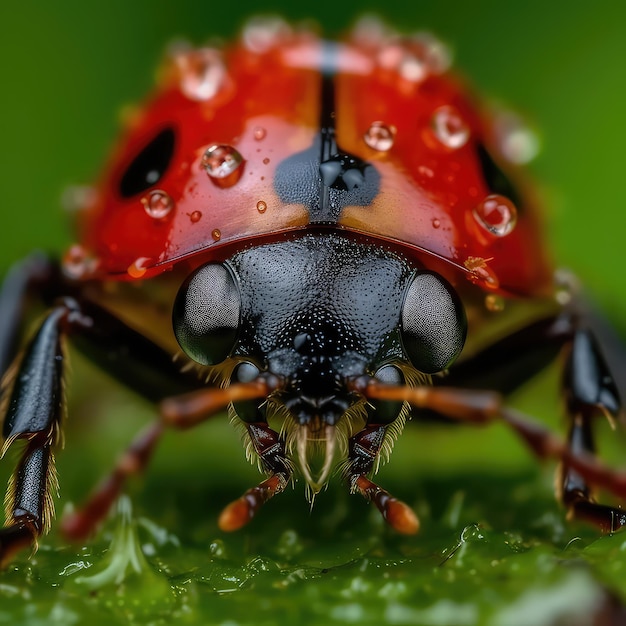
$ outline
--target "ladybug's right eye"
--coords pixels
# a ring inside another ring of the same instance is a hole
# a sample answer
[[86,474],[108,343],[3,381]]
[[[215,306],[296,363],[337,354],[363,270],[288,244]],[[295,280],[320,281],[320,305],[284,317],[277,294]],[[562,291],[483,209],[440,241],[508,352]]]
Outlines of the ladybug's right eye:
[[213,365],[222,361],[229,356],[234,346],[239,326],[241,303],[239,289],[235,277],[228,268],[220,264],[207,264],[195,271],[185,282],[180,289],[174,305],[173,316],[173,324],[176,337],[182,349],[190,358],[203,365]]
[[467,322],[464,308],[454,289],[445,279],[434,272],[422,271],[415,274],[405,294],[402,312],[401,336],[404,348],[412,364],[421,372],[432,374],[443,370],[455,360],[463,348],[467,331]]
[[135,157],[122,176],[119,185],[120,194],[125,198],[129,198],[151,187],[161,179],[168,167],[174,152],[175,136],[173,129],[166,128],[153,138]]

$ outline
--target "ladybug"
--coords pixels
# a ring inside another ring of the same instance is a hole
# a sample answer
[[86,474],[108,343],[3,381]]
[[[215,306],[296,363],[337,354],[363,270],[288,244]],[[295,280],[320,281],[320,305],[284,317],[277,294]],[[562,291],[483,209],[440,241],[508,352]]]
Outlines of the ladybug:
[[[429,35],[402,36],[373,21],[360,22],[345,40],[334,43],[275,19],[250,21],[239,40],[220,49],[177,46],[160,72],[157,89],[145,106],[129,115],[124,135],[93,193],[84,197],[78,217],[80,240],[58,261],[36,254],[13,266],[1,290],[0,368],[3,373],[3,454],[20,439],[24,444],[6,495],[6,526],[0,530],[0,560],[5,563],[49,529],[57,483],[53,452],[61,437],[67,338],[103,369],[157,405],[159,418],[137,436],[113,471],[84,504],[63,521],[63,530],[72,538],[85,538],[102,519],[131,475],[143,471],[165,428],[189,428],[225,410],[243,431],[246,454],[267,477],[230,504],[219,516],[220,528],[232,532],[251,521],[264,503],[301,475],[310,499],[324,487],[337,466],[349,489],[373,502],[387,522],[400,533],[415,534],[420,524],[413,510],[371,480],[409,419],[435,415],[463,423],[506,422],[537,455],[560,459],[559,493],[568,513],[612,532],[626,524],[623,510],[594,502],[592,485],[626,496],[626,480],[595,459],[592,424],[598,415],[616,419],[621,409],[619,394],[592,325],[572,290],[563,289],[541,241],[540,211],[535,198],[522,179],[510,123],[485,111],[462,80],[449,71],[449,57],[441,43]],[[506,406],[503,398],[559,355],[564,359],[562,386],[570,426],[565,441]],[[25,347],[18,349],[22,304],[36,293],[47,310]]]

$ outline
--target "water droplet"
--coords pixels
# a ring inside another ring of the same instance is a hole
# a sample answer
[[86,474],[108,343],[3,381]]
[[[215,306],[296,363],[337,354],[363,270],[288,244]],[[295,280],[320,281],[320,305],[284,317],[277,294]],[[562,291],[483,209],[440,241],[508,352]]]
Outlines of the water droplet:
[[154,190],[140,199],[148,216],[154,219],[161,220],[167,217],[172,211],[175,205],[174,200],[165,191],[159,190]]
[[488,196],[473,210],[473,214],[477,222],[485,229],[492,234],[499,237],[505,236],[511,232],[515,226],[517,219],[517,210],[514,204],[507,198],[501,195],[493,194]]
[[432,220],[432,224],[433,228],[437,229],[440,228],[441,224],[440,220],[436,218],[435,218]]
[[62,260],[62,265],[63,273],[70,278],[77,280],[90,278],[95,274],[99,263],[97,258],[89,251],[80,244],[74,244],[65,253]]
[[378,55],[378,62],[380,66],[388,70],[395,70],[403,78],[411,82],[420,82],[426,77],[427,69],[424,63],[410,52],[405,46],[400,43],[394,43],[383,47]]
[[451,62],[451,55],[447,47],[439,40],[429,33],[418,33],[407,39],[397,40],[384,47],[378,55],[379,65],[385,69],[396,70],[401,77],[410,82],[418,83],[422,81],[430,74],[441,74],[447,70]]
[[202,212],[197,210],[192,212],[189,216],[192,223],[196,223],[199,222],[202,217]]
[[267,205],[265,201],[261,200],[257,202],[256,207],[259,213],[264,213],[267,209]]
[[351,35],[352,40],[358,45],[369,48],[375,47],[379,47],[396,34],[378,16],[366,14],[357,20],[352,30]]
[[408,81],[417,83],[422,81],[427,76],[428,70],[423,60],[411,54],[406,53],[399,62],[398,67],[398,72],[402,78]]
[[497,116],[494,123],[494,129],[500,150],[505,158],[512,163],[521,164],[526,164],[536,157],[539,151],[539,140],[536,134],[524,125],[523,121],[515,114],[508,111]]
[[127,272],[130,277],[135,278],[140,278],[144,276],[151,261],[151,259],[147,257],[139,257],[127,268]]
[[226,76],[226,70],[223,64],[219,51],[211,48],[191,49],[175,53],[174,60],[179,73],[180,89],[187,98],[197,101],[207,101],[215,96],[223,84]]
[[554,297],[558,304],[565,306],[569,304],[574,296],[579,293],[581,288],[578,278],[569,270],[562,268],[556,270],[554,277],[555,283],[555,290]]
[[494,294],[488,294],[485,298],[485,306],[488,311],[495,313],[504,311],[505,306],[504,300],[501,296]]
[[97,202],[97,192],[95,188],[87,185],[70,185],[64,189],[61,195],[61,204],[64,210],[70,213],[76,213],[81,211],[90,209]]
[[486,539],[485,533],[479,524],[474,523],[465,527],[462,532],[460,536],[460,542],[462,543],[466,542],[479,541],[487,540]]
[[266,129],[263,127],[255,127],[253,130],[253,136],[256,141],[260,141],[264,139],[266,137],[267,133]]
[[560,289],[555,292],[555,299],[558,304],[562,306],[568,305],[571,301],[571,294],[566,290]]
[[470,134],[469,128],[456,109],[451,106],[446,105],[437,109],[434,113],[431,121],[431,125],[434,133],[438,140],[446,147],[452,149],[458,149],[465,145],[469,138]]
[[431,33],[427,32],[420,32],[412,36],[413,45],[419,50],[421,55],[424,59],[429,70],[435,74],[442,74],[448,70],[452,62],[452,54],[449,47]]
[[209,546],[209,553],[212,558],[223,559],[227,557],[227,551],[226,547],[224,543],[221,539],[214,539]]
[[425,178],[432,179],[434,176],[434,172],[431,168],[424,166],[418,166],[418,173]]
[[245,47],[252,52],[259,54],[265,53],[275,47],[291,35],[291,28],[282,18],[273,16],[271,17],[258,16],[251,19],[247,22],[243,29],[242,36],[242,40]]
[[230,186],[236,182],[240,178],[242,171],[243,158],[239,152],[231,146],[222,144],[216,144],[207,149],[202,158],[202,165],[213,182],[220,186],[225,187]]
[[276,544],[276,550],[279,555],[289,560],[297,556],[305,547],[305,543],[294,529],[286,529],[279,538]]
[[499,286],[499,280],[491,268],[489,268],[487,264],[491,259],[486,259],[479,257],[470,256],[465,260],[464,265],[466,269],[470,272],[467,276],[468,280],[475,284],[480,284],[485,287],[491,289],[497,289]]
[[389,126],[380,121],[374,121],[363,136],[365,143],[374,150],[381,151],[387,151],[393,146],[396,130],[394,126]]
[[221,237],[221,231],[218,229],[214,229],[211,234],[212,238],[216,241],[219,241]]

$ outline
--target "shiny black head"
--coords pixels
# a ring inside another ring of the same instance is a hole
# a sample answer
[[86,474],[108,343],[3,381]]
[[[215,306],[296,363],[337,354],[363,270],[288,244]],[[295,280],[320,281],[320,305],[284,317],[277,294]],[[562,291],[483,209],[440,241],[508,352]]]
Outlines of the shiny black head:
[[[308,438],[338,424],[356,406],[361,407],[369,423],[388,423],[398,418],[403,404],[392,402],[369,402],[350,391],[347,381],[366,374],[390,384],[405,384],[405,373],[424,380],[428,375],[445,369],[460,353],[465,339],[466,323],[463,309],[453,288],[439,275],[416,268],[404,258],[380,246],[356,242],[345,237],[320,231],[296,239],[252,247],[236,254],[223,264],[208,264],[198,269],[182,286],[174,308],[174,329],[181,347],[194,360],[211,366],[230,356],[239,361],[230,380],[244,383],[268,371],[283,381],[271,398],[271,406],[278,406]],[[234,408],[244,421],[265,421],[269,416],[261,414],[269,404],[242,403]]]

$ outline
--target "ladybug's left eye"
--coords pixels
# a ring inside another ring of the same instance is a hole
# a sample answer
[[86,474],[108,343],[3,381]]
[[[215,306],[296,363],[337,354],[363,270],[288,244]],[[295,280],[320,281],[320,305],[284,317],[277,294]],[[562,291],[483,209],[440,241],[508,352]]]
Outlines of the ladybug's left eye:
[[175,136],[173,129],[166,128],[153,138],[134,158],[122,176],[119,185],[120,194],[124,197],[128,198],[144,191],[155,184],[161,179],[168,167],[174,152]]
[[195,271],[185,282],[180,289],[175,302],[173,313],[173,323],[175,335],[182,349],[190,358],[203,365],[214,365],[226,359],[231,353],[235,343],[239,327],[241,303],[239,289],[235,277],[227,267],[221,264],[207,264]]

